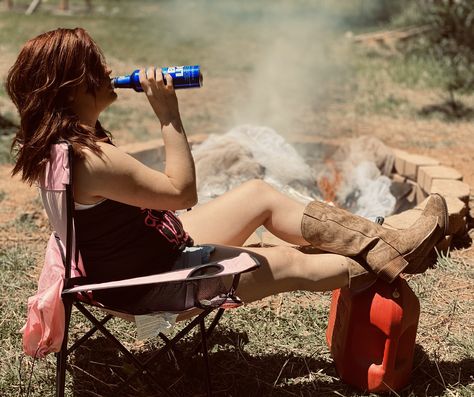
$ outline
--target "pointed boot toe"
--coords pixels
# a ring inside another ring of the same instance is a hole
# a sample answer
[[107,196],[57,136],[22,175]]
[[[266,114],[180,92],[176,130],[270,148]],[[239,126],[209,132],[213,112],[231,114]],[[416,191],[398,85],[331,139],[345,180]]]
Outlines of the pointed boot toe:
[[422,245],[421,249],[416,253],[407,255],[408,264],[404,271],[405,273],[412,274],[417,274],[425,272],[429,267],[433,267],[436,261],[437,255],[434,247],[448,234],[449,222],[449,216],[446,201],[440,194],[431,194],[422,213],[421,219],[431,219],[434,217],[437,221],[437,225],[430,237]]
[[449,215],[445,198],[439,194],[435,193],[430,195],[424,208],[421,215],[428,216],[433,216],[437,217],[438,227],[441,231],[442,237],[446,236],[448,234],[449,226]]

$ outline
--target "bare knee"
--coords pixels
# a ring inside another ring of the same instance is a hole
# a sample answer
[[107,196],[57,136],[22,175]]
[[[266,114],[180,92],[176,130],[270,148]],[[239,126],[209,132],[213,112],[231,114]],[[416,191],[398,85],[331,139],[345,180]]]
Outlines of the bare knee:
[[242,185],[247,189],[253,194],[257,194],[261,195],[270,193],[274,190],[272,186],[263,180],[261,179],[254,179],[247,181]]
[[278,193],[271,185],[264,181],[260,179],[253,179],[244,183],[242,186],[247,190],[245,194],[249,197],[252,197],[252,201],[253,205],[257,205],[260,209],[261,213],[265,214],[267,219],[270,216]]
[[275,279],[279,280],[284,282],[286,291],[301,289],[302,277],[302,268],[304,267],[305,255],[293,247],[287,246],[279,246],[277,247],[273,247],[280,259],[277,266],[272,269],[274,274]]
[[302,254],[294,248],[287,246],[277,246],[264,249],[268,251],[262,256],[262,249],[258,249],[252,253],[260,262],[260,268],[254,272],[247,273],[242,275],[238,291],[239,296],[247,303],[269,296],[283,292],[293,291],[301,288],[298,266],[300,262]]

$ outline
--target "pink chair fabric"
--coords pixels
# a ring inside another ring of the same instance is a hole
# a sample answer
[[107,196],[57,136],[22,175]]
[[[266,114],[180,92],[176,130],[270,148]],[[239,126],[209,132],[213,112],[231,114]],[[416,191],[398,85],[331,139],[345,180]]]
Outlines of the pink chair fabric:
[[[53,232],[49,239],[46,250],[43,268],[39,279],[37,293],[28,299],[28,306],[27,321],[21,331],[23,334],[23,349],[26,354],[33,357],[44,358],[48,353],[60,351],[63,339],[65,327],[65,314],[64,307],[61,296],[63,289],[65,271],[60,250]],[[75,266],[73,266],[71,276],[75,277],[80,275],[77,271]]]
[[[80,292],[90,292],[94,290],[159,283],[197,279],[201,276],[193,277],[197,269],[216,271],[215,276],[233,275],[258,268],[258,264],[250,255],[243,253],[236,257],[212,264],[149,276],[97,284],[91,284],[70,288],[64,291],[65,269],[62,257],[65,247],[63,243],[67,241],[67,227],[66,186],[69,182],[70,171],[68,157],[68,147],[66,143],[52,145],[50,158],[44,177],[40,182],[41,197],[51,225],[59,237],[59,242],[54,233],[50,235],[46,250],[44,264],[40,277],[36,294],[28,299],[28,310],[26,323],[22,329],[24,352],[28,355],[41,358],[52,352],[60,352],[65,330],[65,311],[62,298],[62,294],[76,294]],[[71,277],[86,276],[80,253],[78,257],[78,264],[74,262],[75,254],[73,251],[71,262]],[[235,307],[235,302],[222,301],[221,307],[226,308]],[[75,247],[73,227],[73,242],[72,246]]]

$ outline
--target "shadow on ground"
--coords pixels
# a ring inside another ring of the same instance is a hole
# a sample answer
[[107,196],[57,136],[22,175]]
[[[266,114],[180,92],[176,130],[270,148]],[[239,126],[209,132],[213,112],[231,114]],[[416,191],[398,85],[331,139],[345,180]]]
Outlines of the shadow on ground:
[[14,123],[1,115],[0,116],[0,136],[3,135],[10,135],[16,133],[19,127]]
[[[280,353],[256,355],[246,353],[245,349],[248,339],[246,333],[228,332],[217,330],[209,345],[214,396],[332,396],[336,395],[353,396],[365,395],[339,380],[331,360],[326,358],[285,355]],[[143,377],[135,379],[130,387],[120,386],[120,379],[124,379],[133,372],[132,365],[124,359],[107,339],[101,337],[85,343],[77,352],[71,364],[75,397],[96,396],[133,396],[138,397],[163,395],[149,389],[149,382]],[[470,374],[474,373],[474,358],[468,358],[458,362],[442,361],[433,361],[420,346],[416,346],[414,368],[412,383],[403,390],[397,392],[399,396],[413,395],[438,396],[442,395],[452,386],[469,385],[472,381]],[[153,377],[169,390],[170,396],[205,396],[204,372],[201,357],[187,355],[195,348],[196,340],[187,340],[178,345],[184,354],[176,359],[181,364],[181,370],[177,369],[176,360],[168,357],[153,367],[154,373]],[[138,359],[146,359],[150,352],[138,353]]]
[[443,120],[450,122],[461,121],[461,120],[470,121],[474,119],[474,109],[465,105],[461,102],[448,100],[439,104],[434,104],[425,106],[421,108],[418,112],[419,115],[424,117],[435,116],[437,115],[442,117]]

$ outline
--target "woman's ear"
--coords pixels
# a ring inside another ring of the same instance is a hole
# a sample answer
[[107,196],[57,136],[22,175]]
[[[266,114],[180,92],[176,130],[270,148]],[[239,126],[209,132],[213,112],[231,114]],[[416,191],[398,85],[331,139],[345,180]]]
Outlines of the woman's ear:
[[66,98],[68,103],[70,104],[74,102],[76,98],[77,92],[77,88],[79,87],[71,87],[67,92]]

